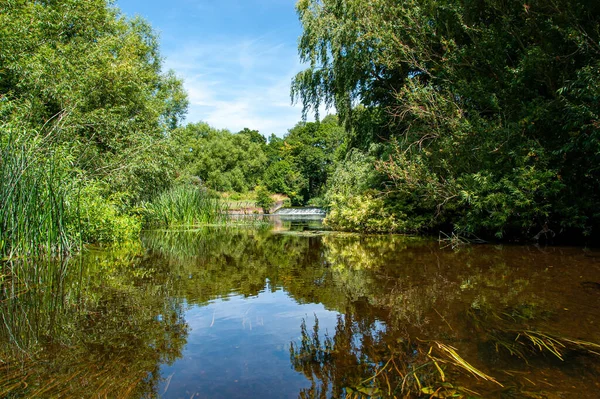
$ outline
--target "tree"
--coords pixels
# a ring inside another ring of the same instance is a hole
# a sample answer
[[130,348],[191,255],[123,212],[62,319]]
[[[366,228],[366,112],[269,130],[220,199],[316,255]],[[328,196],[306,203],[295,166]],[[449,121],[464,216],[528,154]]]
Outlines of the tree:
[[338,155],[340,146],[344,136],[343,129],[339,127],[335,116],[328,116],[320,122],[300,122],[281,139],[272,137],[268,145],[271,162],[265,173],[264,182],[271,191],[284,193],[292,198],[292,202],[299,205],[305,203],[310,199],[323,194],[328,177],[332,170],[334,160]]
[[270,214],[270,208],[274,205],[275,201],[271,197],[271,193],[263,186],[258,185],[255,190],[256,192],[256,205],[263,209],[264,214]]
[[396,216],[411,219],[410,230],[424,231],[450,228],[458,233],[502,237],[531,237],[540,230],[571,231],[586,235],[600,227],[600,215],[592,204],[598,202],[600,153],[598,96],[600,79],[590,72],[600,66],[600,5],[588,0],[535,1],[524,5],[518,1],[391,0],[302,0],[296,5],[304,30],[299,43],[300,57],[310,67],[296,76],[292,85],[292,98],[303,103],[305,113],[322,105],[334,105],[349,132],[346,149],[356,148],[379,159],[374,166],[381,176],[373,188]]
[[247,128],[245,128],[241,131],[237,133],[240,135],[244,135],[248,137],[251,142],[264,146],[266,145],[267,141],[265,137],[256,130],[252,130]]
[[[255,187],[263,175],[267,160],[263,150],[263,144],[251,140],[257,137],[244,131],[234,134],[226,130],[219,130],[212,128],[206,123],[192,123],[172,133],[172,141],[177,155],[179,168],[184,175],[197,176],[209,187],[216,190],[244,192]],[[261,137],[263,136],[256,132]]]
[[[135,204],[148,200],[171,185],[175,174],[167,138],[172,130],[179,126],[187,109],[187,98],[180,80],[171,72],[163,73],[157,36],[149,24],[141,19],[126,19],[108,0],[75,1],[32,1],[17,0],[0,3],[0,145],[18,141],[31,155],[67,169],[68,181],[59,181],[63,187],[70,187],[67,203],[74,220],[85,217],[76,229],[88,228],[90,220],[101,221],[103,225],[112,223],[109,218],[125,217],[127,226],[139,226],[135,214],[127,214]],[[100,239],[96,233],[89,231],[83,235],[92,240]],[[6,174],[19,175],[13,170],[2,170]],[[89,204],[90,209],[74,209]],[[0,163],[0,168],[9,167],[8,163]],[[14,132],[20,132],[17,139]]]

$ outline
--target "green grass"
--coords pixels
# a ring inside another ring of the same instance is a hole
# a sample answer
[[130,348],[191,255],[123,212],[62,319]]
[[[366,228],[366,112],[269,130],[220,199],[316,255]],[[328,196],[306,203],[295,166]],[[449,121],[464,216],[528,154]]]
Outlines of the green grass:
[[203,188],[192,185],[181,185],[173,188],[160,195],[152,202],[145,205],[147,225],[155,227],[197,226],[204,224],[224,222],[227,218],[227,208],[219,199],[212,196]]
[[0,130],[0,258],[11,258],[17,256],[33,256],[43,254],[64,254],[70,252],[79,245],[79,237],[72,227],[77,225],[76,204],[69,203],[69,199],[74,197],[73,177],[69,176],[68,159],[60,150],[48,151],[49,146],[45,138],[41,138],[33,134],[8,127],[2,126]]

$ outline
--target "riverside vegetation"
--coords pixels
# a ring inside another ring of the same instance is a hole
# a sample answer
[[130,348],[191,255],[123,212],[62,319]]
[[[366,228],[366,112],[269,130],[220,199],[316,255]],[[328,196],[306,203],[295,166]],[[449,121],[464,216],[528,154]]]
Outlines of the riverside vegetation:
[[[3,257],[44,252],[69,253],[88,243],[121,241],[137,237],[143,226],[197,223],[215,219],[224,206],[215,204],[216,191],[246,192],[255,188],[288,196],[293,206],[307,204],[328,208],[327,224],[338,230],[439,234],[469,238],[527,240],[577,238],[597,242],[600,150],[599,127],[600,10],[597,2],[583,0],[523,3],[495,1],[413,0],[400,3],[390,0],[298,1],[297,10],[304,30],[299,43],[300,58],[310,67],[296,76],[292,85],[292,97],[304,105],[305,114],[321,105],[335,106],[337,113],[316,122],[300,122],[281,137],[272,134],[268,140],[258,131],[245,129],[237,133],[216,129],[204,123],[181,124],[187,109],[186,92],[173,71],[163,71],[157,36],[149,25],[139,18],[127,19],[108,1],[29,2],[22,0],[2,3],[0,17],[0,202],[0,248]],[[174,195],[203,196],[197,205],[208,207],[197,215],[181,216],[181,221],[167,221],[165,207],[190,204]]]
[[299,42],[300,57],[310,67],[296,76],[292,86],[293,97],[304,104],[305,113],[322,105],[334,105],[341,122],[347,127],[346,152],[339,161],[327,195],[331,209],[328,219],[334,227],[354,230],[453,233],[461,236],[511,240],[582,238],[599,236],[600,150],[600,3],[591,0],[515,1],[493,0],[411,0],[399,2],[394,0],[301,0],[296,5],[304,31]]
[[259,198],[261,205],[268,205],[268,192],[278,192],[290,197],[296,206],[322,193],[333,157],[326,152],[336,143],[327,143],[329,131],[341,132],[333,117],[320,123],[301,123],[289,133],[285,140],[272,135],[269,143],[256,131],[245,129],[238,133],[215,129],[203,123],[182,125],[188,102],[182,84],[173,71],[163,71],[157,36],[150,26],[140,18],[126,19],[113,4],[104,0],[52,2],[31,2],[18,0],[0,4],[0,203],[0,253],[2,258],[46,254],[65,254],[77,252],[84,244],[122,242],[138,237],[142,227],[168,227],[222,221],[227,204],[218,200],[218,191],[248,192],[262,183]]
[[[430,241],[394,235],[376,236],[313,232],[310,225],[298,226],[255,218],[243,228],[229,226],[224,191],[271,206],[270,193],[282,194],[294,204],[328,208],[326,223],[335,229],[371,233],[442,233],[459,241],[472,239],[529,241],[575,239],[598,243],[600,176],[600,4],[591,0],[513,1],[487,0],[301,0],[296,3],[303,31],[299,44],[300,57],[309,66],[292,81],[292,96],[308,113],[328,104],[338,112],[313,122],[302,121],[280,137],[248,129],[233,133],[201,123],[183,124],[188,104],[182,82],[173,71],[164,71],[156,33],[143,19],[126,19],[109,0],[7,1],[0,5],[0,397],[187,397],[194,396],[281,397],[281,391],[303,398],[328,397],[525,397],[530,398],[577,397],[598,391],[598,298],[600,276],[596,256],[573,249],[506,248],[486,246],[450,250]],[[256,365],[257,353],[270,360]],[[200,319],[202,329],[189,328]]]

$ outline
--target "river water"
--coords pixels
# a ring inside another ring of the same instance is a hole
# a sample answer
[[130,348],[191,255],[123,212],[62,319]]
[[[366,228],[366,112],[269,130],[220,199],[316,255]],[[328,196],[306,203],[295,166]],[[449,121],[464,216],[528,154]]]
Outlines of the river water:
[[195,230],[145,232],[142,241],[109,250],[91,249],[80,257],[62,261],[13,262],[2,264],[0,303],[0,397],[16,398],[95,397],[124,398],[346,398],[373,397],[600,398],[600,254],[580,248],[544,248],[529,246],[473,246],[453,248],[437,241],[394,236],[365,236],[322,231],[319,219],[306,221],[273,217],[252,227],[208,227]]

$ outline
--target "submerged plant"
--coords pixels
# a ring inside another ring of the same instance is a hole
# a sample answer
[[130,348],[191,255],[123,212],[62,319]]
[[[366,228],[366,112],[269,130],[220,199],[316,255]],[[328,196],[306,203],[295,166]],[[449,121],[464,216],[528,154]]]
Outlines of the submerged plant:
[[566,353],[571,352],[600,356],[600,344],[559,335],[538,329],[526,324],[540,318],[547,318],[546,312],[538,311],[532,305],[521,305],[516,307],[512,307],[499,312],[495,312],[489,309],[474,311],[472,309],[467,312],[470,321],[483,335],[485,340],[492,344],[497,352],[504,351],[527,362],[532,358],[540,354],[548,353],[564,362]]
[[302,391],[300,397],[315,398],[332,388],[333,397],[344,397],[350,399],[400,397],[459,398],[479,397],[478,393],[457,383],[459,374],[467,374],[503,387],[499,381],[471,364],[458,353],[458,349],[438,341],[405,340],[399,339],[392,343],[386,341],[386,334],[377,327],[362,325],[347,315],[339,318],[335,334],[332,338],[327,334],[321,338],[317,317],[311,333],[303,320],[301,327],[301,344],[292,343],[290,347],[290,359],[295,369],[302,372],[312,381],[321,381],[309,389]]

